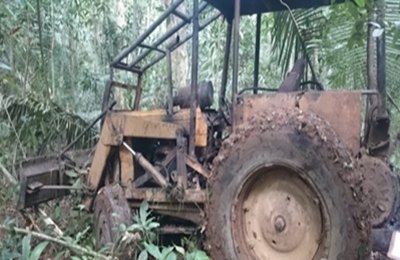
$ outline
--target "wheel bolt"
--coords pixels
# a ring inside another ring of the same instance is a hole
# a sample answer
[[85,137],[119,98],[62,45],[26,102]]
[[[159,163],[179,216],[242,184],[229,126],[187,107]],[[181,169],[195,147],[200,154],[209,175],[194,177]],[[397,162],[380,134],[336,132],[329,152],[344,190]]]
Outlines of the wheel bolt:
[[274,224],[275,230],[279,233],[283,232],[284,231],[286,227],[286,223],[285,219],[281,216],[277,216],[279,217],[276,217]]

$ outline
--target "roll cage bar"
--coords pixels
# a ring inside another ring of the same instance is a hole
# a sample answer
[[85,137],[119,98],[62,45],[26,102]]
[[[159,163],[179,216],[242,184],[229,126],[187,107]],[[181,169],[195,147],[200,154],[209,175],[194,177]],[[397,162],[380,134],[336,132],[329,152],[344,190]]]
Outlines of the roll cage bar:
[[[147,70],[156,64],[165,57],[166,57],[167,51],[173,51],[191,39],[195,38],[194,31],[190,34],[184,36],[169,46],[163,46],[169,40],[171,40],[174,35],[182,30],[186,26],[192,23],[195,18],[194,13],[186,14],[178,10],[181,5],[186,1],[182,0],[177,0],[132,44],[121,52],[111,63],[112,68],[124,70],[139,74],[143,74]],[[180,20],[176,25],[168,30],[162,35],[156,39],[153,43],[149,44],[145,43],[150,37],[157,27],[172,16],[178,17]],[[198,31],[202,30],[221,16],[220,12],[215,12],[201,24],[198,24]],[[202,1],[199,7],[197,16],[204,14],[210,5],[206,2]],[[157,53],[156,57],[146,64],[140,64],[154,52]],[[135,51],[137,51],[143,48],[143,52],[135,56]],[[128,58],[133,59],[128,62]]]
[[[168,67],[168,110],[171,110],[172,102],[172,89],[171,62],[170,53],[191,39],[192,45],[191,96],[189,146],[189,154],[194,155],[194,134],[196,118],[197,98],[198,68],[199,38],[199,32],[223,15],[227,21],[226,39],[221,88],[219,100],[220,111],[225,104],[225,99],[228,77],[230,53],[233,33],[233,49],[232,58],[233,62],[232,75],[232,90],[231,103],[235,104],[238,91],[240,16],[256,14],[256,30],[253,93],[258,94],[260,49],[261,19],[262,13],[276,11],[286,10],[288,6],[292,9],[299,8],[308,8],[324,6],[334,3],[340,3],[346,0],[248,0],[244,1],[238,0],[199,0],[193,0],[193,9],[191,14],[185,14],[178,10],[185,0],[176,0],[137,40],[119,54],[111,63],[110,83],[104,94],[103,105],[108,103],[111,86],[122,84],[113,82],[113,69],[118,69],[128,71],[138,75],[138,83],[135,87],[136,91],[134,106],[135,110],[139,109],[139,105],[141,93],[141,81],[143,73],[167,56]],[[145,43],[158,26],[171,16],[179,17],[180,21],[151,44]],[[192,24],[192,32],[170,43],[173,36],[188,24]],[[199,23],[199,18],[210,5],[217,10],[203,22]],[[384,64],[384,56],[379,55],[382,51],[378,51],[378,59],[379,65]],[[385,90],[383,85],[379,84],[378,89],[381,95]],[[143,62],[147,57],[151,57],[150,62]],[[234,104],[230,113],[234,116]],[[378,42],[378,47],[383,45]],[[150,56],[155,52],[156,56]],[[142,52],[137,51],[142,48]],[[232,125],[234,124],[232,116]]]

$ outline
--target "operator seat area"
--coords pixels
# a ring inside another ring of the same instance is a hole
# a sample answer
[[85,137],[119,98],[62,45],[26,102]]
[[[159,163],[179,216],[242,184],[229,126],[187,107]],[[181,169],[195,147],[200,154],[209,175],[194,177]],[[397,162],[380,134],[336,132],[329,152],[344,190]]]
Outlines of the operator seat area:
[[[312,89],[313,90],[323,90],[324,86],[318,81],[314,78],[310,81],[302,81],[304,74],[306,66],[306,62],[305,58],[301,58],[296,61],[296,62],[289,73],[288,72],[287,76],[279,87],[278,92],[282,93],[289,92],[303,91],[308,89],[308,90]],[[311,86],[315,86],[313,88],[309,87]]]
[[[212,106],[214,101],[214,90],[213,85],[211,81],[201,81],[198,83],[198,87],[197,100],[198,105],[202,111]],[[173,106],[178,106],[181,108],[190,108],[191,102],[190,96],[191,94],[191,90],[190,86],[187,87],[179,88],[176,94],[173,98]]]
[[306,63],[304,58],[302,58],[297,60],[292,69],[288,74],[287,76],[280,86],[278,90],[278,92],[292,92],[299,91],[300,89],[300,84],[301,80],[303,77]]

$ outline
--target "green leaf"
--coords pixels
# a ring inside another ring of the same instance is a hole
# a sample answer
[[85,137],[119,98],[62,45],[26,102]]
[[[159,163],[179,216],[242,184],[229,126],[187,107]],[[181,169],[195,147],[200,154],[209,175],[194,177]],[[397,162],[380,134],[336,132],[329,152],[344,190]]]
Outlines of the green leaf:
[[186,253],[185,249],[183,247],[179,246],[175,246],[177,245],[174,246],[176,251],[180,254],[184,256]]
[[147,252],[151,255],[157,259],[160,259],[161,255],[160,249],[155,245],[151,243],[152,244],[150,244],[146,242],[145,241],[144,245]]
[[78,173],[76,171],[72,170],[68,170],[64,173],[69,177],[72,178],[76,178],[78,177]]
[[82,232],[78,232],[78,235],[77,233],[75,240],[74,238],[74,243],[79,244],[79,243],[83,238],[90,230],[91,227],[89,226],[85,228]]
[[362,8],[364,8],[366,3],[365,0],[354,0],[354,1],[357,5],[358,6]]
[[138,257],[138,260],[147,260],[148,258],[148,254],[146,250],[145,250],[141,251],[141,252]]
[[28,260],[29,258],[30,253],[31,249],[31,244],[30,246],[31,240],[31,235],[29,234],[24,237],[22,241],[22,259],[24,260]]
[[30,255],[30,260],[39,260],[40,257],[45,248],[47,247],[48,243],[47,241],[43,242],[42,242],[37,245],[32,251]]
[[140,207],[139,213],[140,217],[140,219],[141,223],[145,223],[147,219],[148,215],[149,205],[147,201],[143,201]]
[[185,260],[208,260],[210,259],[204,251],[198,250],[196,250],[190,253],[185,256]]
[[119,232],[121,233],[127,231],[127,228],[125,224],[124,223],[120,223],[122,224],[119,224],[118,229]]
[[78,189],[83,189],[84,183],[83,184],[83,180],[82,178],[78,178],[72,185],[73,188]]
[[134,223],[139,223],[140,221],[139,214],[134,214],[133,219]]
[[131,232],[141,231],[142,230],[142,226],[139,224],[134,224],[130,225],[129,227],[127,227],[126,231]]
[[69,255],[69,250],[65,250],[67,251],[62,251],[57,254],[54,259],[57,260],[61,260],[67,258],[65,257]]
[[0,258],[1,259],[19,259],[20,255],[16,252],[9,252],[8,250],[4,251],[4,249],[2,253],[1,251]]
[[155,222],[155,218],[153,217],[148,217],[150,215],[151,214],[147,213],[147,218],[146,218],[144,222],[141,223],[144,224],[146,227],[147,228],[149,227],[150,223]]
[[177,258],[176,254],[173,252],[174,248],[175,247],[166,247],[162,249],[160,260],[176,260]]
[[177,256],[175,252],[171,252],[164,258],[162,259],[166,260],[177,260]]
[[160,225],[160,223],[156,222],[151,222],[150,224],[149,222],[148,229],[150,230],[158,228]]

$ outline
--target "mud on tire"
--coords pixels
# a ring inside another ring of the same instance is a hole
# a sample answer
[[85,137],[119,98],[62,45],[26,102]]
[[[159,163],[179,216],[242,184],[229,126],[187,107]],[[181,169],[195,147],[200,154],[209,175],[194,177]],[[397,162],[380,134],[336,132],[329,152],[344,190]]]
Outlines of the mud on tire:
[[206,231],[207,238],[206,247],[213,259],[267,259],[294,260],[325,259],[331,260],[342,259],[363,259],[363,254],[368,255],[367,240],[369,229],[367,208],[361,190],[362,176],[352,167],[352,158],[327,122],[312,114],[305,114],[299,110],[287,110],[256,116],[245,125],[239,127],[225,142],[214,162],[213,177],[209,185],[210,194],[207,206],[208,225]]

